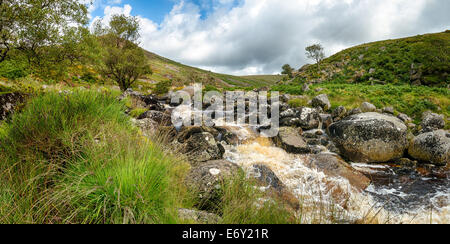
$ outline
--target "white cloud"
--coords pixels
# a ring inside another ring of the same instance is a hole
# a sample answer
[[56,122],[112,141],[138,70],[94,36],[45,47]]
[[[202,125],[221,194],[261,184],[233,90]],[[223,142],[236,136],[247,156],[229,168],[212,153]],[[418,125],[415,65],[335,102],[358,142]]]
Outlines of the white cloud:
[[[444,31],[450,22],[450,16],[445,9],[450,10],[450,1],[446,0],[347,0],[343,1],[333,0],[243,0],[237,7],[231,7],[233,0],[222,0],[202,1],[202,5],[208,5],[210,10],[207,16],[201,16],[201,7],[183,0],[178,3],[159,25],[146,18],[140,17],[142,25],[142,37],[141,44],[145,49],[186,64],[197,66],[214,71],[239,74],[256,73],[271,73],[278,72],[283,64],[287,63],[299,67],[307,62],[304,53],[305,46],[318,42],[322,43],[326,49],[326,54],[330,55],[346,47],[366,42],[413,35],[422,33]],[[131,5],[126,5],[122,7],[105,7],[105,15],[110,16],[115,13],[131,14]]]

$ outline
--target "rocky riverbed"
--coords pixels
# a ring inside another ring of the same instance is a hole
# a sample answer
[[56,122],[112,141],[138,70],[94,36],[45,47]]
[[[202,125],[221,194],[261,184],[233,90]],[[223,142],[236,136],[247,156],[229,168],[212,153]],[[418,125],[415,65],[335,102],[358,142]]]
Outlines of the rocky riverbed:
[[[309,215],[303,216],[306,222],[315,222],[320,213],[327,209],[333,219],[337,216],[356,221],[363,218],[375,223],[450,223],[449,165],[450,157],[450,133],[444,129],[445,125],[443,116],[431,113],[424,113],[422,124],[417,129],[408,116],[401,114],[394,116],[392,108],[378,109],[371,104],[366,103],[348,112],[343,106],[330,111],[331,105],[325,93],[313,99],[310,107],[292,108],[287,105],[288,96],[282,97],[280,104],[280,133],[274,138],[261,137],[258,133],[259,128],[240,124],[218,123],[214,126],[173,127],[168,121],[176,103],[171,105],[168,97],[145,96],[129,90],[122,97],[129,96],[142,101],[150,110],[133,122],[142,129],[145,135],[163,131],[168,137],[171,144],[187,157],[193,169],[187,180],[190,186],[200,190],[205,202],[214,201],[216,189],[220,180],[243,170],[250,177],[254,177],[262,182],[261,190],[284,195],[294,208],[302,207]],[[180,115],[188,115],[193,112],[204,113],[186,105]]]

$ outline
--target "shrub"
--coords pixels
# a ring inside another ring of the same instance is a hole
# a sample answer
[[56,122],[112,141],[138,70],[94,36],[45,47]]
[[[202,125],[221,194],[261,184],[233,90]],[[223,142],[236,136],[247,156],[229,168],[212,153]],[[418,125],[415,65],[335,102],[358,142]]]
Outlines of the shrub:
[[171,82],[167,80],[168,81],[162,81],[156,84],[154,89],[153,90],[154,93],[158,95],[160,95],[168,93],[172,84],[171,83]]
[[0,77],[2,77],[10,79],[16,79],[24,77],[28,75],[28,67],[26,63],[21,61],[13,60],[6,60],[0,63]]

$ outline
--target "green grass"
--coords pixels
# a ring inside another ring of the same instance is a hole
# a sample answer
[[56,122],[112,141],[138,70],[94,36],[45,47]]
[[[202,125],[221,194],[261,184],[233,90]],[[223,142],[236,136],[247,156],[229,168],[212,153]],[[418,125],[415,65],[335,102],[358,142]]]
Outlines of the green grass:
[[[108,93],[85,91],[77,91],[66,95],[51,92],[34,97],[20,113],[15,114],[9,122],[0,124],[0,223],[88,223],[92,224],[111,223],[182,223],[186,221],[178,219],[177,212],[179,208],[192,208],[198,204],[195,199],[195,194],[185,187],[184,180],[189,169],[182,157],[173,153],[161,142],[143,137],[138,130],[130,124],[130,119],[124,112],[127,106]],[[224,223],[293,223],[292,216],[275,197],[273,203],[258,207],[255,203],[262,195],[251,183],[242,178],[238,181],[224,182],[223,192],[217,212],[221,214]]]
[[[344,50],[324,60],[321,64],[321,70],[326,72],[318,72],[316,65],[311,66],[298,75],[308,80],[318,80],[327,81],[339,79],[341,83],[378,83],[382,82],[388,84],[411,84],[410,73],[412,65],[422,72],[422,78],[421,82],[423,85],[445,87],[450,84],[450,78],[449,74],[450,66],[450,32],[446,31],[441,33],[429,34],[399,39],[382,41],[364,44]],[[372,69],[373,73],[368,73]]]
[[[420,123],[423,112],[430,110],[436,113],[445,115],[447,119],[450,118],[450,90],[446,88],[436,88],[424,86],[394,85],[374,85],[370,86],[362,84],[346,84],[324,83],[311,86],[311,91],[304,93],[300,90],[302,86],[284,85],[277,85],[271,89],[289,93],[307,95],[309,99],[320,94],[328,94],[333,109],[339,106],[343,106],[349,109],[357,108],[364,102],[370,102],[380,109],[387,106],[393,106],[396,111],[400,113],[404,113],[412,117],[416,123]],[[294,104],[304,105],[305,101],[291,101],[290,103]],[[316,93],[315,88],[322,88],[325,90]],[[449,121],[447,121],[447,128],[449,128]]]
[[2,181],[0,210],[10,212],[2,215],[0,222],[7,223],[175,223],[177,202],[182,195],[178,187],[183,186],[170,181],[185,165],[174,157],[164,153],[157,145],[142,139],[138,132],[130,125],[129,119],[123,112],[124,106],[113,97],[106,94],[87,92],[78,92],[68,96],[50,93],[35,99],[19,114],[15,115],[2,134],[0,150]]

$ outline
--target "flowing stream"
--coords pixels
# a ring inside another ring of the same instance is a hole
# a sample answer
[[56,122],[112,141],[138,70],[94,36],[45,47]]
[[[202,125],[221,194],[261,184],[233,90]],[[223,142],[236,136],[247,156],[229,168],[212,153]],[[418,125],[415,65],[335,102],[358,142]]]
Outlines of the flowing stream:
[[[353,222],[361,220],[365,223],[401,223],[405,224],[422,223],[450,223],[450,169],[445,170],[445,177],[423,177],[414,170],[403,172],[399,172],[395,165],[381,164],[372,165],[357,163],[352,163],[352,167],[370,178],[372,182],[364,191],[358,190],[351,185],[347,179],[339,177],[331,177],[318,170],[306,167],[310,155],[296,155],[288,153],[283,149],[273,145],[271,139],[261,137],[246,125],[226,124],[223,119],[213,121],[237,136],[241,142],[239,145],[230,145],[225,147],[224,158],[239,165],[248,172],[250,167],[255,164],[263,164],[271,169],[291,192],[299,199],[302,211],[299,211],[303,223],[320,223]],[[186,106],[185,109],[180,109],[181,117],[190,117],[190,106]]]
[[236,134],[244,142],[240,145],[227,147],[224,158],[239,165],[245,170],[255,164],[263,164],[269,167],[280,179],[298,198],[302,206],[302,219],[305,223],[328,222],[336,222],[336,218],[340,218],[355,221],[363,218],[365,222],[374,223],[450,223],[450,184],[448,177],[444,178],[433,177],[429,178],[422,177],[416,173],[408,172],[402,174],[396,173],[391,165],[382,165],[352,164],[354,168],[369,177],[372,181],[371,185],[363,192],[359,191],[352,186],[347,179],[327,176],[322,172],[307,167],[305,163],[308,159],[308,155],[293,155],[280,148],[274,146],[270,139],[257,136],[252,130],[243,126],[227,126],[228,130]]

